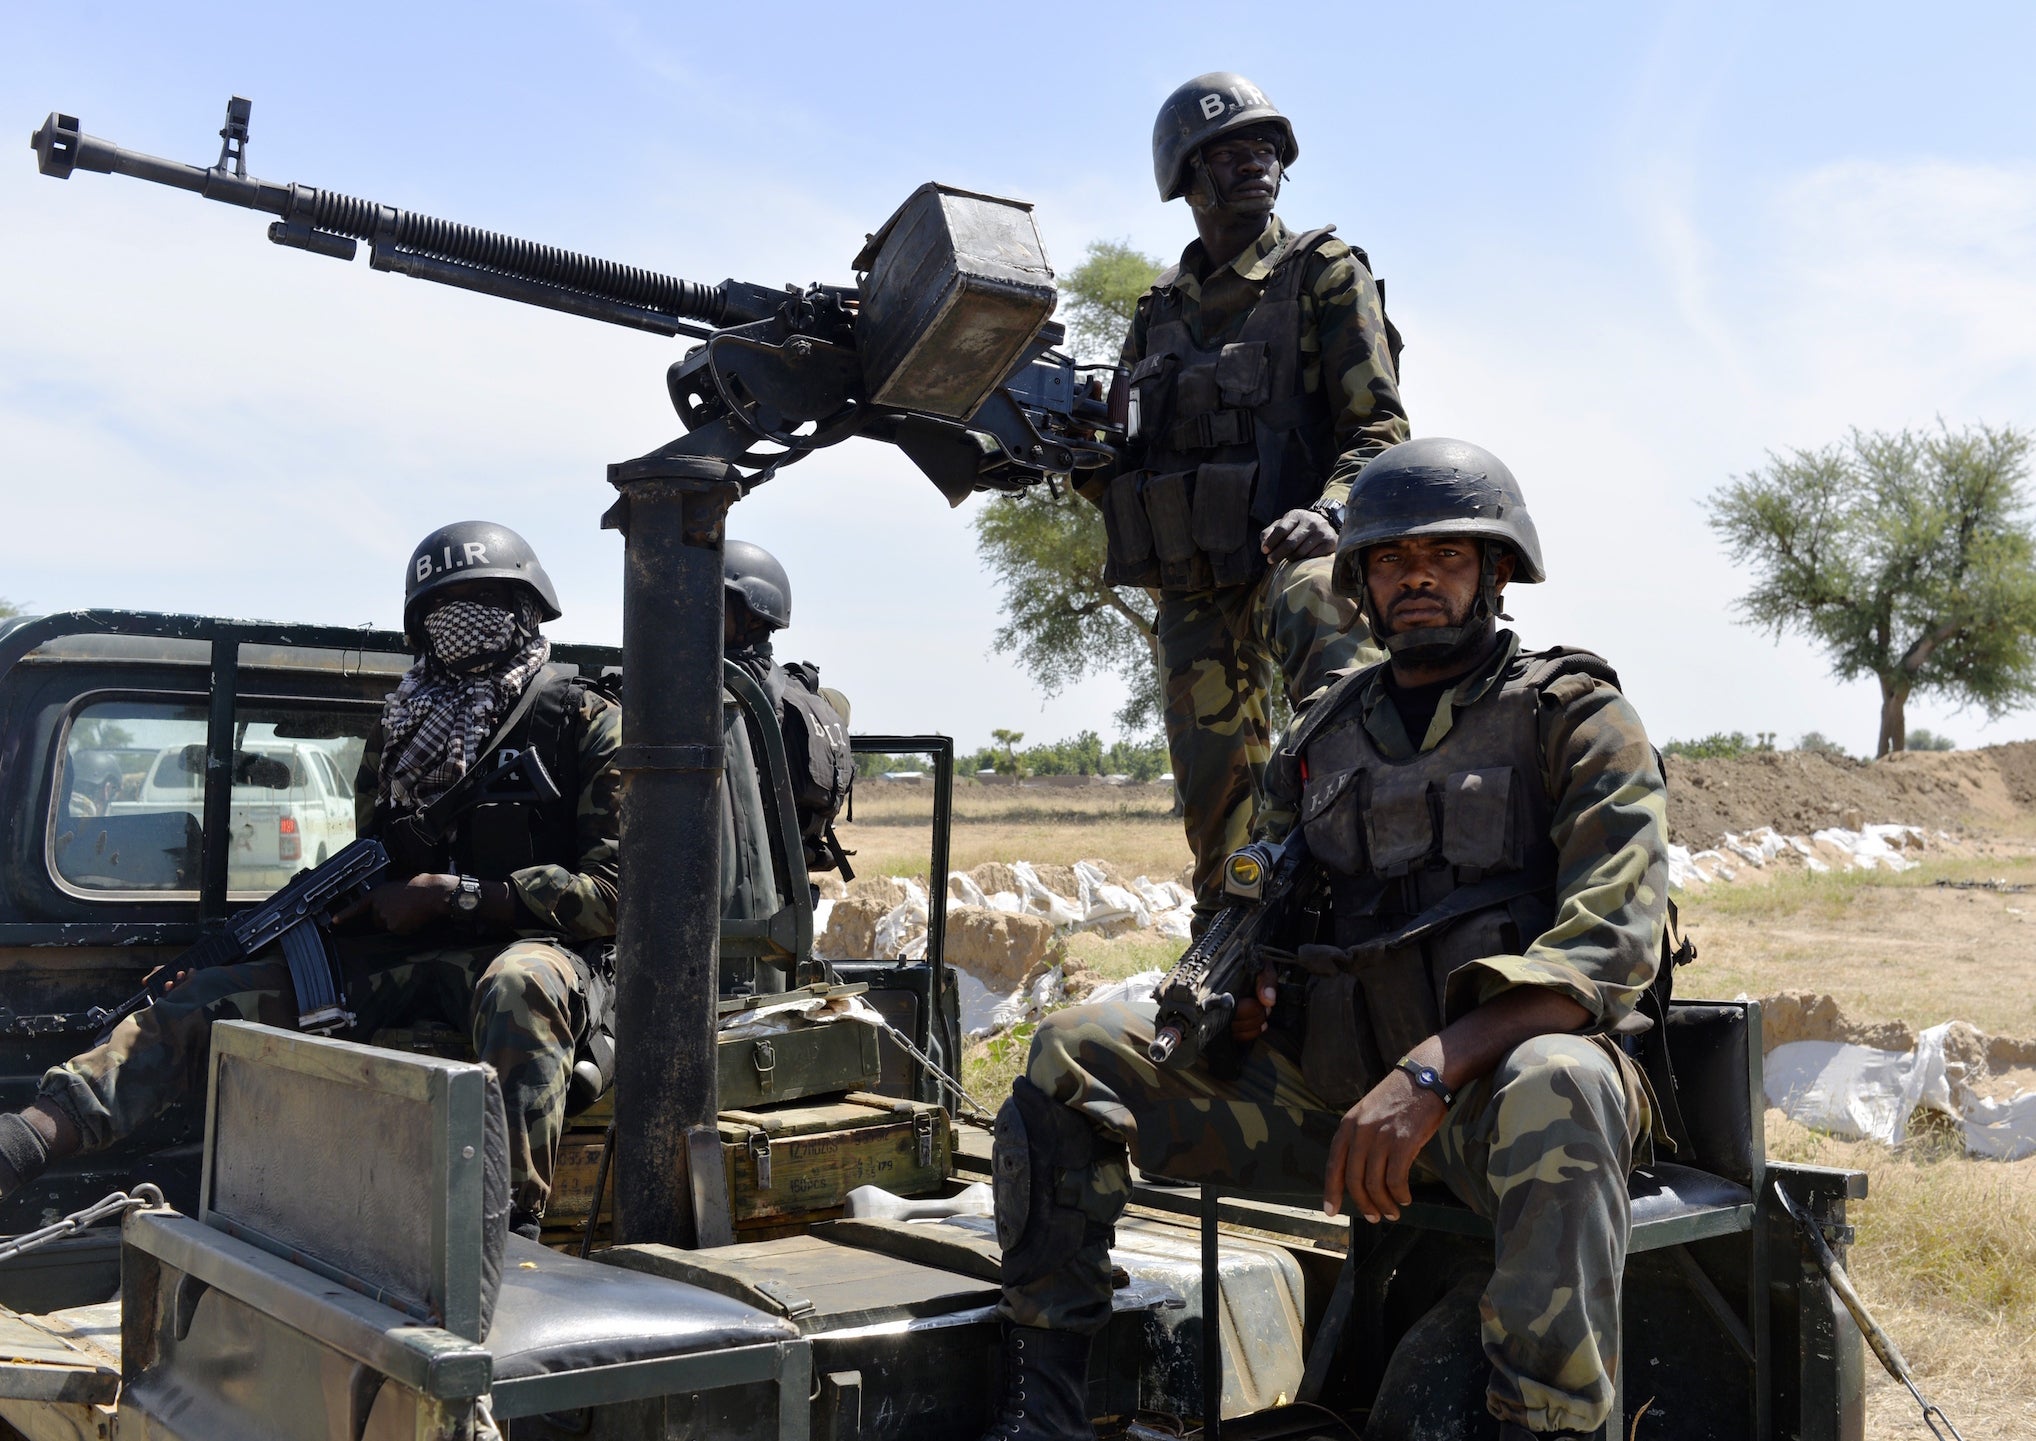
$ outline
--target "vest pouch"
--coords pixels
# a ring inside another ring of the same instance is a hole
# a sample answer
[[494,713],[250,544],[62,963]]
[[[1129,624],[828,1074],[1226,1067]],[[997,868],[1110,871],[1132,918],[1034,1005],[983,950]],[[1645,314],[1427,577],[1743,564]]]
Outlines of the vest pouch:
[[1219,353],[1215,369],[1215,378],[1221,405],[1234,408],[1255,408],[1264,404],[1269,398],[1271,378],[1267,345],[1262,342],[1240,342],[1223,345]]
[[1210,557],[1216,585],[1237,584],[1251,578],[1252,547],[1251,498],[1258,467],[1255,462],[1204,464],[1197,469],[1192,511],[1192,536],[1195,546]]
[[1181,471],[1146,477],[1141,488],[1144,512],[1148,520],[1153,549],[1164,567],[1186,566],[1197,554],[1191,523],[1191,484],[1194,472]]
[[477,806],[461,819],[455,851],[465,859],[461,869],[483,881],[503,882],[516,872],[536,864],[531,813],[525,806],[509,802]]
[[1382,1071],[1442,1028],[1440,992],[1419,944],[1375,954],[1353,957],[1353,969],[1370,1035],[1377,1046]]
[[1173,422],[1177,424],[1220,408],[1215,364],[1211,362],[1183,367],[1173,387]]
[[1148,566],[1153,557],[1154,536],[1139,492],[1147,474],[1141,470],[1115,476],[1108,484],[1103,503],[1110,558],[1114,568],[1124,573],[1135,573],[1142,567]]
[[1353,975],[1340,971],[1325,975],[1309,975],[1306,984],[1306,1017],[1300,1062],[1303,1079],[1316,1096],[1333,1108],[1346,1108],[1362,1097],[1385,1071],[1372,1038],[1359,1023],[1358,981]]
[[1165,432],[1172,422],[1171,387],[1168,383],[1168,375],[1176,363],[1176,357],[1167,351],[1146,356],[1133,367],[1127,381],[1128,390],[1127,407],[1128,441],[1146,441]]
[[1344,875],[1361,875],[1365,868],[1362,805],[1364,769],[1358,768],[1318,777],[1312,776],[1303,783],[1300,818],[1310,855],[1329,872]]
[[1426,775],[1419,767],[1404,770],[1384,769],[1373,778],[1371,798],[1364,814],[1372,867],[1377,874],[1400,876],[1435,849],[1435,834]]
[[1456,869],[1459,882],[1471,883],[1494,871],[1517,869],[1520,863],[1520,848],[1513,796],[1516,772],[1511,766],[1459,771],[1448,776],[1443,787],[1443,857]]

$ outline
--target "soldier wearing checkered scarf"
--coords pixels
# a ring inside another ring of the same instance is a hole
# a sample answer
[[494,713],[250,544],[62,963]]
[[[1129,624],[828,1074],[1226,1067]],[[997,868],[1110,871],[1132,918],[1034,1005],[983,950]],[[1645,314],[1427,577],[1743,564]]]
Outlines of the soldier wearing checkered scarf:
[[[513,1226],[537,1236],[572,1091],[589,1100],[575,1054],[592,1044],[608,1008],[619,862],[620,710],[597,686],[547,663],[550,651],[539,626],[561,614],[551,583],[523,538],[499,524],[463,521],[432,533],[413,552],[406,575],[405,627],[417,659],[385,703],[357,785],[357,831],[384,839],[393,859],[388,879],[337,918],[355,1037],[431,1019],[464,1031],[475,1053],[500,1076],[507,1114]],[[190,973],[153,1005],[122,1021],[101,1044],[48,1072],[30,1108],[0,1117],[0,1197],[17,1189],[54,1159],[108,1146],[203,1084],[212,1021],[225,1017],[290,1027],[298,1016],[288,966],[271,952],[250,961]],[[498,749],[529,748],[562,792],[555,800],[496,803],[459,814],[431,846],[398,844],[402,827]]]

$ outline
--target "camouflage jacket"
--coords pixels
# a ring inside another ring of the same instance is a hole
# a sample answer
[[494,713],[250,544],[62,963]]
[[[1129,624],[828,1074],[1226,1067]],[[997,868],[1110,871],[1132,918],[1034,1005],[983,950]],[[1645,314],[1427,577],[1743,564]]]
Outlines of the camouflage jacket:
[[[506,880],[521,905],[516,931],[528,935],[556,936],[574,941],[607,939],[615,935],[617,887],[619,878],[619,814],[620,774],[614,762],[621,745],[621,711],[617,704],[593,688],[574,687],[579,706],[564,717],[559,743],[575,748],[570,769],[547,755],[545,763],[555,776],[576,775],[580,782],[574,805],[574,857],[539,863],[514,871]],[[378,724],[362,757],[356,795],[357,833],[372,834],[377,824],[376,778],[380,768],[379,744],[382,731]]]
[[[1302,385],[1307,394],[1319,393],[1327,375],[1340,392],[1343,407],[1335,415],[1334,434],[1339,458],[1323,488],[1323,498],[1343,502],[1355,475],[1372,455],[1409,437],[1410,430],[1389,351],[1380,299],[1372,278],[1345,244],[1331,236],[1309,257],[1302,287]],[[1209,260],[1199,238],[1183,251],[1176,280],[1190,332],[1198,345],[1213,348],[1233,339],[1260,298],[1271,271],[1265,260],[1293,234],[1275,215],[1258,240],[1214,274],[1205,276]],[[1145,356],[1147,306],[1141,304],[1122,349],[1121,363],[1129,369]]]
[[[1593,1016],[1587,1031],[1609,1030],[1629,1014],[1657,971],[1668,896],[1665,779],[1638,715],[1617,688],[1602,682],[1547,693],[1540,727],[1542,780],[1550,806],[1549,839],[1555,852],[1554,922],[1517,955],[1493,954],[1460,966],[1448,976],[1444,1023],[1514,987],[1547,986],[1579,1003]],[[1444,692],[1419,747],[1409,739],[1385,684],[1384,664],[1351,673],[1316,704],[1359,718],[1375,749],[1390,763],[1435,749],[1449,734],[1456,716],[1494,690],[1522,661],[1517,635],[1504,631],[1489,661]],[[1305,738],[1298,756],[1282,747],[1267,772],[1267,831],[1280,835],[1293,826],[1307,746]]]
[[580,709],[569,719],[563,739],[577,747],[577,773],[581,782],[575,808],[578,859],[570,868],[563,864],[538,864],[515,872],[508,881],[524,908],[544,931],[575,940],[605,939],[615,935],[619,856],[620,774],[615,761],[621,746],[621,707],[593,689],[580,689]]

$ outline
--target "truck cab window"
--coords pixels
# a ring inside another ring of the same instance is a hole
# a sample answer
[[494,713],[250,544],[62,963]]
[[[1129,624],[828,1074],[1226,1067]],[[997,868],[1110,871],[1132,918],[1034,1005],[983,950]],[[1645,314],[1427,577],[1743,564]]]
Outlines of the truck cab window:
[[[74,712],[65,728],[46,841],[51,874],[68,889],[94,894],[196,896],[203,853],[207,718],[203,701],[138,698],[94,699]],[[238,899],[266,896],[304,867],[320,863],[355,837],[352,789],[339,778],[358,755],[376,714],[370,705],[325,706],[248,700],[236,710],[228,835],[228,891]]]

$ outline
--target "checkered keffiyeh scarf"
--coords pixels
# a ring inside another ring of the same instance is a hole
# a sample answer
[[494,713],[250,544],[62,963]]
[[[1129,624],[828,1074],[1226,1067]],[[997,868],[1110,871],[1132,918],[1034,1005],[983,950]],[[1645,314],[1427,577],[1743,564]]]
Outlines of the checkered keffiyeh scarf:
[[[549,658],[550,643],[537,631],[543,617],[534,598],[519,594],[515,610],[458,600],[439,605],[422,619],[424,651],[385,701],[382,719],[384,738],[379,784],[385,802],[398,811],[414,810],[429,804],[465,774],[498,725]],[[491,654],[503,659],[474,673],[457,670],[460,663]]]

